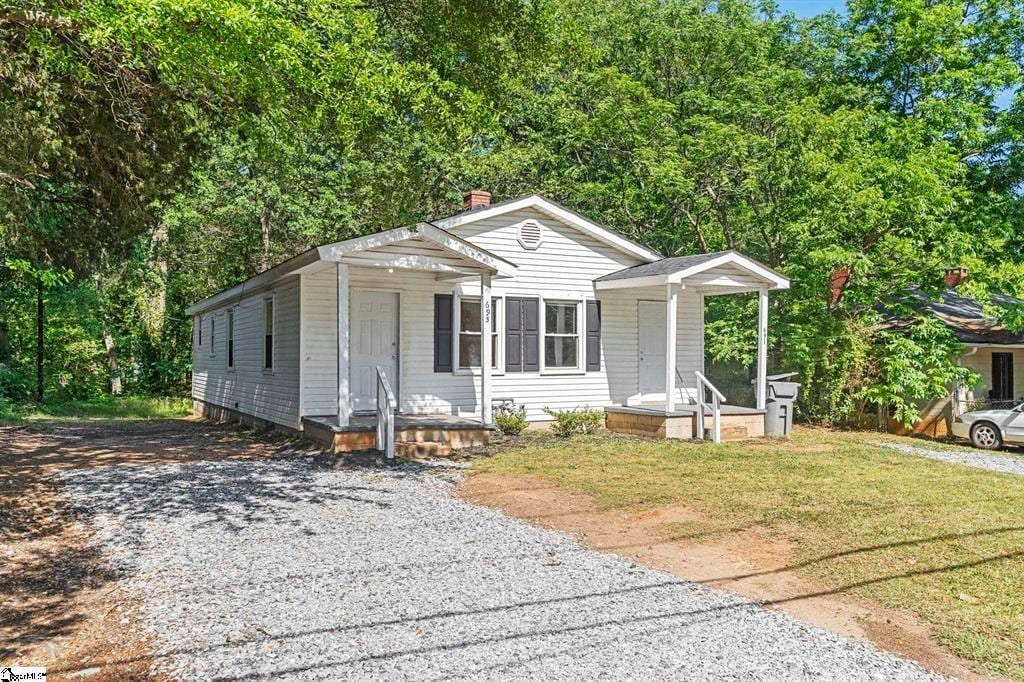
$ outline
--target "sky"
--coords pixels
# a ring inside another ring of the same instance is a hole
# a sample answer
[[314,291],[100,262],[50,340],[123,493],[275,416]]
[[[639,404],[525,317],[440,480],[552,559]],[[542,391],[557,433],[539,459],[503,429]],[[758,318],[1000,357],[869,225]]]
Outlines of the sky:
[[809,17],[826,12],[830,10],[835,10],[841,13],[845,13],[845,0],[776,0],[780,10],[783,12],[792,12],[798,16],[804,18]]

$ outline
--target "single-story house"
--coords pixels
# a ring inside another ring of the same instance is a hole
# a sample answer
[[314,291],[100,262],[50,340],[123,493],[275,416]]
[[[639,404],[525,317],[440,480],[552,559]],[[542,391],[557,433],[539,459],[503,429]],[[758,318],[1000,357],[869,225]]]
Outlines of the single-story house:
[[[537,194],[492,205],[488,192],[467,192],[464,210],[452,216],[314,248],[187,308],[194,321],[192,395],[201,414],[269,423],[331,442],[337,450],[372,447],[377,426],[393,411],[399,442],[416,441],[444,449],[485,439],[497,405],[523,406],[530,422],[551,419],[545,409],[570,410],[584,407],[605,409],[610,429],[674,437],[699,435],[716,410],[724,436],[763,435],[769,292],[790,286],[785,276],[735,251],[668,258]],[[745,292],[760,294],[759,341],[755,408],[718,405],[703,377],[703,297]]]
[[[915,288],[910,293],[911,305],[918,313],[931,315],[943,322],[963,346],[959,363],[977,374],[980,380],[976,385],[951,387],[949,395],[922,405],[921,416],[911,432],[938,438],[949,436],[953,418],[965,412],[992,406],[997,407],[1009,406],[1024,399],[1024,334],[1011,331],[986,312],[981,302],[959,293],[957,288],[968,276],[965,268],[950,268],[945,275],[946,289],[934,301]],[[1024,306],[1024,300],[1004,295],[996,295],[991,302],[998,306]],[[905,427],[890,421],[890,431],[905,432]]]

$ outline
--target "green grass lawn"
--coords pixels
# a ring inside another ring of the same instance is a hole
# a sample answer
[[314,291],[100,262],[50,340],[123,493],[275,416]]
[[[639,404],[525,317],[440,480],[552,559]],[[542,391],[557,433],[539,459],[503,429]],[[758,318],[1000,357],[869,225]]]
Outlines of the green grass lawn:
[[[589,493],[603,509],[633,509],[678,503],[702,511],[706,521],[695,522],[689,534],[721,535],[741,527],[760,526],[791,540],[796,548],[791,563],[829,588],[873,598],[889,606],[910,610],[934,625],[941,642],[956,654],[980,663],[986,670],[1024,681],[1024,479],[905,455],[869,443],[879,434],[799,429],[792,441],[763,440],[717,445],[598,436],[562,441],[542,438],[475,463],[474,471],[538,476],[568,490]],[[901,439],[918,446],[927,441]]]
[[67,403],[18,406],[0,400],[0,423],[27,423],[51,421],[169,419],[188,415],[191,411],[191,401],[186,398],[154,398],[124,397],[124,398],[66,402]]
[[951,452],[969,452],[977,454],[1020,458],[1024,457],[1024,447],[1017,445],[1007,445],[1001,450],[984,450],[973,447],[970,442],[952,439],[942,441],[930,439],[923,437],[907,437],[878,433],[876,438],[867,438],[867,440],[874,440],[898,443],[933,450]]

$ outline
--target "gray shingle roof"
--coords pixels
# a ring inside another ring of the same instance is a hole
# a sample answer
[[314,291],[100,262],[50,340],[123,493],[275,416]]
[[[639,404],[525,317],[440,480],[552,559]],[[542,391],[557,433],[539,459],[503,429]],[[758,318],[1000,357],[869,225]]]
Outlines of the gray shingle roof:
[[712,260],[735,251],[722,251],[710,253],[664,258],[655,262],[634,266],[607,274],[596,279],[595,281],[605,281],[636,278],[657,275],[666,275],[686,269]]
[[[1024,334],[1009,331],[994,318],[986,314],[981,303],[975,299],[958,295],[956,291],[951,289],[942,292],[937,301],[930,300],[920,289],[914,288],[910,291],[910,305],[919,311],[930,313],[943,322],[963,344],[984,344],[1007,345],[1024,344]],[[1004,295],[993,295],[992,304],[1005,307],[1024,305],[1024,300]]]

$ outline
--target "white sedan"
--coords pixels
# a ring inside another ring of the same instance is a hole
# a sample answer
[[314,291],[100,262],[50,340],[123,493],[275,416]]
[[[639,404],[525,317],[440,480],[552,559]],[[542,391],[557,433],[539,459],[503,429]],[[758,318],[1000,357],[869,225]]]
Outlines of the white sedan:
[[955,437],[969,440],[976,448],[993,450],[1001,448],[1005,444],[1024,445],[1024,402],[1010,408],[979,410],[965,413],[955,418],[952,427],[952,431]]

